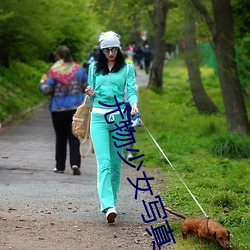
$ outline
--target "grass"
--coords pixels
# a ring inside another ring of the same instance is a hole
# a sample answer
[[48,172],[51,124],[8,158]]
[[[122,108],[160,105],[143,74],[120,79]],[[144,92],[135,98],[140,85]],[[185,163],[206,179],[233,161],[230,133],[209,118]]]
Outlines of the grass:
[[[231,245],[233,250],[243,250],[250,249],[250,239],[249,235],[250,229],[249,199],[250,145],[250,137],[233,135],[227,133],[227,128],[219,83],[211,68],[201,68],[203,83],[208,94],[221,111],[216,115],[203,115],[198,112],[193,102],[185,66],[181,60],[175,60],[169,62],[164,71],[164,92],[160,94],[150,89],[140,88],[139,93],[140,100],[139,107],[142,120],[172,164],[175,170],[174,171],[152,140],[143,127],[137,129],[136,136],[136,148],[140,148],[140,153],[145,153],[143,167],[157,168],[163,181],[159,181],[156,186],[164,203],[174,210],[180,211],[191,217],[202,217],[203,214],[184,186],[180,179],[184,181],[208,215],[222,224],[231,231]],[[207,243],[202,247],[196,238],[192,237],[187,241],[181,240],[180,231],[181,220],[177,219],[170,224],[177,242],[174,249],[220,249],[213,243]],[[246,100],[249,113],[250,101]]]
[[48,69],[48,65],[42,62],[38,61],[34,61],[29,65],[19,62],[12,61],[9,69],[3,68],[5,67],[0,67],[0,122],[4,123],[11,114],[15,118],[19,118],[23,110],[29,109],[40,102],[46,98],[41,94],[38,89],[38,85],[42,74],[46,73]]

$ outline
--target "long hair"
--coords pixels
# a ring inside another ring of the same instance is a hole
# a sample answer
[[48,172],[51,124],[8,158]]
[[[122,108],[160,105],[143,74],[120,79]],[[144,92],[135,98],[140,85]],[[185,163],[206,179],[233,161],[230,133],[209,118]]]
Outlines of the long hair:
[[64,45],[62,45],[58,47],[54,53],[55,59],[55,60],[59,59],[59,58],[64,60],[64,62],[72,62],[73,60],[71,54],[71,53],[68,47]]
[[[107,63],[107,59],[105,55],[103,53],[101,49],[98,57],[96,65],[96,73],[98,74],[100,73],[104,75],[109,74],[109,71]],[[116,58],[115,59],[115,64],[112,70],[113,72],[117,72],[126,65],[125,60],[120,50],[121,49],[118,49]]]

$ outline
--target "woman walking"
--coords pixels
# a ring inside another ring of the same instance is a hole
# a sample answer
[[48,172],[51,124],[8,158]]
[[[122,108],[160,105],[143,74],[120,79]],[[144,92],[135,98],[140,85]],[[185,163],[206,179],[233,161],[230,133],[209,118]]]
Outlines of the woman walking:
[[[92,63],[89,68],[88,79],[89,86],[86,88],[86,92],[93,101],[93,107],[91,117],[91,122],[90,131],[93,142],[97,163],[98,170],[97,177],[97,185],[101,206],[101,210],[106,216],[108,223],[113,223],[117,215],[115,204],[118,198],[118,191],[120,184],[122,161],[118,154],[123,155],[124,147],[117,147],[113,135],[110,131],[117,129],[116,124],[119,126],[120,122],[127,120],[127,116],[122,117],[121,113],[117,109],[117,103],[124,102],[124,93],[126,91],[128,100],[131,105],[131,115],[138,113],[137,102],[137,97],[135,81],[135,71],[132,64],[126,63],[121,52],[120,41],[120,36],[113,31],[103,32],[99,37],[100,47],[100,52],[97,60]],[[123,112],[125,108],[125,102],[119,107]],[[127,131],[119,131],[119,133],[127,134]]]
[[57,48],[54,55],[56,62],[50,69],[47,76],[40,82],[39,88],[43,94],[50,95],[51,97],[49,108],[51,115],[56,137],[56,151],[55,153],[56,165],[53,171],[56,173],[64,173],[66,166],[67,146],[67,142],[69,142],[70,162],[70,166],[73,171],[73,175],[81,175],[80,171],[81,159],[79,151],[80,141],[72,133],[72,118],[78,106],[83,103],[84,95],[84,89],[86,86],[87,78],[87,74],[80,65],[73,61],[69,48],[63,45]]

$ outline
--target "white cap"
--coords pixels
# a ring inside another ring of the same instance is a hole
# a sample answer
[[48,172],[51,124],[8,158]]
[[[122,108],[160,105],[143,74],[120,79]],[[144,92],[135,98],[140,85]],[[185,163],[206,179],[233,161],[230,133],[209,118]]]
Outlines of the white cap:
[[119,47],[120,49],[120,36],[116,33],[112,31],[107,31],[109,32],[104,32],[100,34],[99,39],[100,45],[100,49],[112,47]]

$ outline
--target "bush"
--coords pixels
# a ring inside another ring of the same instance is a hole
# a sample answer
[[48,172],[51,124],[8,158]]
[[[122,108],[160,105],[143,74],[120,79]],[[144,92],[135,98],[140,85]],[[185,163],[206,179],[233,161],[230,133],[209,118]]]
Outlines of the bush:
[[211,200],[211,204],[217,206],[217,207],[226,208],[232,209],[236,207],[237,205],[233,196],[232,193],[224,192],[220,192],[222,193],[216,194],[214,195]]
[[211,150],[213,154],[233,159],[248,158],[249,158],[250,154],[250,150],[249,141],[247,143],[247,138],[242,138],[238,136],[234,135],[227,135],[225,136],[220,136],[213,139],[211,145]]
[[38,89],[38,85],[42,74],[46,73],[48,68],[48,64],[38,61],[33,62],[31,66],[17,61],[12,61],[9,68],[0,67],[0,119],[1,123],[7,122],[9,116],[18,117],[23,111],[32,107],[39,103],[46,98]]

